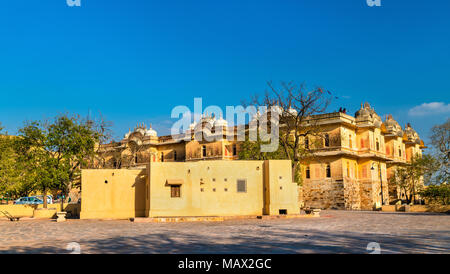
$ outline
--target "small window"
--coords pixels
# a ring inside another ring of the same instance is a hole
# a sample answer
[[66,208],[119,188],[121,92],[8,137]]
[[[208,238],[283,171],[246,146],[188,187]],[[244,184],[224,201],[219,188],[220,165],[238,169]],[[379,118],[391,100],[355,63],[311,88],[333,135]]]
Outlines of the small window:
[[282,215],[287,215],[287,209],[279,209],[279,214]]
[[307,136],[304,141],[305,147],[305,149],[309,149],[309,139]]
[[329,178],[331,177],[331,169],[330,164],[327,164],[326,171],[326,177]]
[[136,154],[135,159],[135,163],[138,163],[138,156]]
[[202,147],[202,153],[203,157],[206,157],[207,156],[206,147],[204,144]]
[[380,150],[380,146],[379,141],[380,140],[376,139],[376,150],[379,151]]
[[237,148],[235,143],[232,148],[233,150],[233,156],[236,156],[237,154]]
[[180,195],[181,193],[180,194],[181,190],[180,192],[181,188],[181,185],[171,185],[171,197],[181,197]]
[[400,148],[399,150],[399,157],[403,156],[402,155],[402,152]]
[[308,165],[306,168],[306,178],[309,179],[310,177],[310,168]]
[[161,162],[164,162],[164,154],[165,153],[161,152]]
[[244,179],[238,179],[237,182],[237,192],[239,192],[243,193],[247,192],[246,180]]
[[325,147],[329,147],[330,145],[330,143],[329,134],[325,134],[325,140],[324,138],[325,146]]
[[178,160],[177,159],[177,153],[178,152],[174,151],[174,161]]

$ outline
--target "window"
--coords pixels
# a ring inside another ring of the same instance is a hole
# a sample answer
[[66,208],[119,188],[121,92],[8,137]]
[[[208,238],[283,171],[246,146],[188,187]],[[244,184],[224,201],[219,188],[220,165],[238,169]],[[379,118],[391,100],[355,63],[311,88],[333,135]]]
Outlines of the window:
[[233,152],[233,156],[236,156],[237,154],[237,148],[235,143],[232,148]]
[[117,161],[115,158],[113,164],[114,169],[118,168],[117,167]]
[[165,153],[161,152],[161,162],[164,162],[164,154]]
[[327,164],[326,171],[326,177],[329,178],[331,177],[331,169],[330,164]]
[[138,163],[138,156],[136,154],[135,159],[135,163]]
[[306,168],[306,178],[309,179],[310,177],[310,168],[308,165]]
[[287,213],[287,209],[279,209],[279,214],[282,215],[286,215]]
[[206,150],[206,146],[204,144],[202,147],[202,156],[205,157],[207,156]]
[[177,159],[177,153],[178,152],[174,151],[174,161],[178,160]]
[[237,192],[243,193],[247,192],[246,181],[245,179],[238,179],[237,182]]
[[325,134],[325,138],[324,143],[325,141],[325,147],[329,147],[330,145],[330,143],[329,134]]
[[399,157],[403,156],[402,155],[402,152],[400,148],[399,149]]
[[309,149],[309,139],[307,136],[304,141],[305,147],[305,149]]
[[352,148],[352,137],[353,136],[349,135],[349,148]]
[[379,151],[380,150],[380,146],[378,138],[376,140],[376,150]]
[[181,190],[180,192],[181,188],[181,185],[171,185],[171,197],[181,197]]

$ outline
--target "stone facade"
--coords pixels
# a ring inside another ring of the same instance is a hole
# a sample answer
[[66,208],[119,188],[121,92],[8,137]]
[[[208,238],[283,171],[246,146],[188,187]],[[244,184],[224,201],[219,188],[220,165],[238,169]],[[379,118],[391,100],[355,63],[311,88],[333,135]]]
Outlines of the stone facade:
[[[312,155],[302,161],[302,185],[298,201],[299,205],[304,207],[331,208],[353,210],[369,210],[393,203],[402,198],[401,191],[387,182],[399,165],[405,165],[416,154],[421,155],[424,144],[409,123],[404,129],[390,115],[383,121],[369,104],[365,103],[353,116],[342,111],[312,116],[311,120],[320,127],[320,136],[308,137],[308,148]],[[158,136],[156,131],[143,125],[137,125],[133,131],[129,131],[120,142],[100,146],[97,163],[104,168],[125,168],[142,165],[151,162],[182,162],[206,160],[239,160],[238,154],[241,149],[241,142],[234,139],[225,138],[232,133],[236,133],[237,127],[228,127],[226,120],[203,116],[198,123],[193,123],[187,131],[176,136]],[[214,141],[205,141],[205,134],[214,137]]]

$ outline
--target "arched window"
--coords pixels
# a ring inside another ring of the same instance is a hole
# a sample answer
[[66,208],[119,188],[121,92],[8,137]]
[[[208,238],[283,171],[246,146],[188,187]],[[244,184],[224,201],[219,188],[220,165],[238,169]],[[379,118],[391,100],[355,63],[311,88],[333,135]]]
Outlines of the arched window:
[[399,150],[399,157],[402,157],[402,152],[400,147]]
[[329,178],[331,177],[331,169],[330,164],[327,164],[326,169],[326,177]]
[[380,146],[378,138],[376,140],[376,151],[379,151],[380,150]]
[[164,152],[161,152],[161,162],[164,162]]
[[178,160],[177,159],[177,153],[178,152],[174,151],[174,161]]
[[307,179],[311,178],[310,177],[310,167],[308,166],[307,165],[305,174]]
[[329,134],[325,134],[325,141],[324,139],[325,143],[325,147],[329,147],[330,145],[330,143]]
[[309,149],[309,138],[307,137],[306,136],[304,141],[305,147],[305,149]]
[[205,157],[207,156],[206,150],[206,146],[204,144],[202,147],[202,156]]

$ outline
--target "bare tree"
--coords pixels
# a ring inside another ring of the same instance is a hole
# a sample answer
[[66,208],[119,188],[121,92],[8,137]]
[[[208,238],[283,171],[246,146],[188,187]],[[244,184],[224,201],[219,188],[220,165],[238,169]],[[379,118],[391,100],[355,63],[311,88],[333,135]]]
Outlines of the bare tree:
[[[331,92],[323,89],[319,87],[308,91],[304,84],[297,85],[293,82],[281,82],[281,86],[275,86],[272,82],[268,82],[269,89],[261,99],[256,96],[252,98],[251,103],[260,106],[267,106],[267,108],[276,107],[281,111],[279,118],[280,131],[279,138],[280,144],[283,148],[288,159],[292,160],[293,171],[299,167],[299,162],[304,158],[309,155],[313,147],[318,147],[318,139],[322,140],[323,136],[318,125],[316,120],[311,116],[324,113],[331,102],[332,96]],[[310,140],[310,136],[319,137]]]

